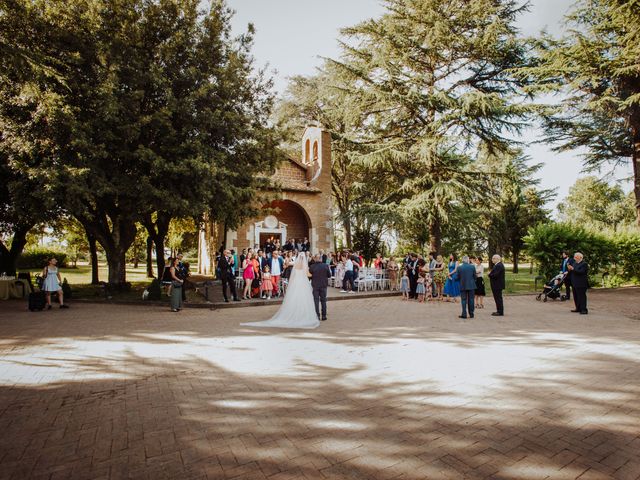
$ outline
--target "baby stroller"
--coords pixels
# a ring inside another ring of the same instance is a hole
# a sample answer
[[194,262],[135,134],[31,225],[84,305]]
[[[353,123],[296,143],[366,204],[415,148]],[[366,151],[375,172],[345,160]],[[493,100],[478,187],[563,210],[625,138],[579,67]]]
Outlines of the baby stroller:
[[543,292],[539,294],[535,299],[539,301],[547,302],[548,298],[555,300],[559,298],[563,301],[566,300],[565,295],[561,295],[561,289],[564,283],[567,273],[560,273],[554,277],[548,282],[544,285]]

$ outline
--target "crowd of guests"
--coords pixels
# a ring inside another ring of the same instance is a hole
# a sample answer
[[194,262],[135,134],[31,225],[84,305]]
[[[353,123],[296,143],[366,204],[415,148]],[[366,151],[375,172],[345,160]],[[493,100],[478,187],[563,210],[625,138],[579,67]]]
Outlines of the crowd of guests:
[[[460,298],[463,307],[462,318],[473,317],[475,308],[484,309],[484,299],[486,295],[483,260],[482,256],[464,256],[461,263],[455,254],[450,254],[446,263],[442,255],[432,251],[427,258],[415,253],[409,253],[399,262],[392,257],[385,261],[379,253],[372,262],[372,267],[386,271],[391,290],[399,290],[403,299],[421,302],[441,301],[457,303]],[[495,254],[492,260],[494,265],[489,275],[496,307],[495,316],[504,316],[502,293],[505,287],[505,272],[501,257]]]
[[[311,252],[311,245],[308,239],[289,239],[282,246],[278,239],[270,239],[261,247],[243,249],[239,253],[232,249],[220,248],[216,261],[216,275],[222,282],[224,302],[229,302],[231,297],[234,301],[247,300],[253,298],[270,299],[279,297],[285,294],[287,283],[297,255],[301,252]],[[364,260],[360,252],[346,250],[338,254],[321,250],[310,261],[311,265],[314,261],[325,263],[330,267],[332,275],[341,289],[345,292],[352,292],[357,290],[357,280],[359,269],[365,265]],[[243,281],[241,295],[236,291],[235,280],[241,277]]]
[[[446,261],[442,255],[432,252],[426,257],[416,253],[408,253],[398,260],[393,256],[384,259],[380,253],[367,263],[359,251],[346,249],[337,253],[320,251],[316,259],[330,266],[334,287],[345,293],[357,292],[361,269],[368,268],[385,280],[392,291],[399,291],[404,300],[414,300],[422,303],[437,301],[461,303],[462,307],[461,317],[474,316],[475,309],[484,309],[486,294],[484,258],[479,255],[465,255],[459,260],[455,253],[450,254]],[[297,255],[301,252],[311,252],[309,239],[289,239],[281,246],[279,239],[270,239],[260,248],[243,249],[239,255],[233,250],[220,249],[218,260],[218,278],[222,279],[224,299],[229,302],[228,289],[236,302],[240,300],[235,289],[235,279],[242,274],[243,284],[242,299],[249,299],[258,297],[264,299],[276,298],[285,294],[287,282]],[[578,252],[572,257],[565,251],[561,269],[566,287],[566,299],[570,298],[570,288],[574,290],[575,311],[586,314],[586,288],[583,283],[585,265],[580,265],[583,256]],[[491,259],[492,268],[488,275],[496,308],[492,315],[504,316],[503,291],[505,287],[505,269],[500,255],[494,255]],[[578,285],[572,287],[573,276],[578,277]],[[573,272],[577,263],[578,272]]]
[[[320,251],[309,261],[326,263],[331,271],[334,286],[342,293],[353,293],[357,291],[359,275],[362,268],[369,268],[387,281],[390,289],[399,292],[406,301],[412,300],[423,303],[437,301],[458,303],[459,299],[462,307],[461,318],[473,317],[475,309],[484,309],[486,293],[484,258],[479,255],[465,255],[459,260],[452,252],[446,262],[442,255],[432,252],[426,257],[416,253],[409,253],[397,260],[393,255],[385,259],[380,253],[367,263],[359,251],[346,249],[337,253]],[[222,282],[224,301],[229,302],[229,295],[236,301],[242,300],[236,289],[236,279],[242,278],[242,299],[248,300],[254,298],[269,299],[283,297],[297,254],[311,251],[310,242],[306,239],[289,239],[282,246],[278,239],[270,239],[261,247],[243,249],[239,254],[234,250],[221,247],[218,254],[216,275]],[[576,312],[587,313],[586,300],[586,279],[588,266],[582,261],[583,257],[578,251],[572,258],[566,251],[563,255],[561,270],[566,288],[566,298],[570,299],[570,289],[573,288]],[[182,254],[170,260],[169,277],[173,287],[172,306],[173,311],[181,310],[185,298],[183,285],[189,274],[188,264],[182,263]],[[505,268],[499,255],[494,255],[491,259],[492,267],[488,274],[496,310],[492,315],[504,316],[503,291],[505,287]]]

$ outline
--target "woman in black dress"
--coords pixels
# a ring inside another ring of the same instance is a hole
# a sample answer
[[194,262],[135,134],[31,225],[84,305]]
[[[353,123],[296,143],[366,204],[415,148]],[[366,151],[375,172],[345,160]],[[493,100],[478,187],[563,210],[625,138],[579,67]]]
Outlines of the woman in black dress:
[[483,278],[484,268],[482,264],[482,257],[478,256],[473,258],[472,260],[475,265],[476,273],[476,287],[475,291],[476,303],[476,308],[484,308],[484,298],[486,295],[486,291]]

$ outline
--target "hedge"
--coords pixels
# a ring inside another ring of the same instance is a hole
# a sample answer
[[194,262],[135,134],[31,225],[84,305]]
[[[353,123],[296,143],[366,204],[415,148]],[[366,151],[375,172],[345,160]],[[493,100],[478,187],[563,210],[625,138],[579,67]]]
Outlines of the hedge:
[[617,254],[616,263],[621,271],[619,272],[624,279],[636,281],[636,283],[640,282],[640,232],[623,232],[614,235],[613,241],[616,247]]
[[58,250],[39,247],[37,248],[31,248],[23,252],[17,260],[17,268],[22,269],[44,268],[48,260],[53,257],[57,259],[59,267],[63,268],[67,266],[67,254]]
[[530,229],[525,241],[525,248],[528,254],[537,261],[541,274],[546,278],[552,277],[559,271],[562,251],[566,250],[572,253],[578,251],[582,252],[585,256],[585,260],[589,263],[592,278],[597,273],[606,271],[610,274],[605,282],[610,286],[616,286],[629,282],[640,283],[640,230],[629,230],[618,232],[596,232],[568,223],[550,223],[539,225]]
[[618,257],[618,247],[614,241],[601,233],[590,231],[582,227],[568,223],[547,223],[532,227],[525,238],[525,248],[528,254],[535,259],[538,264],[540,272],[545,278],[551,278],[560,271],[562,252],[566,250],[572,254],[578,251],[584,254],[585,260],[589,265],[592,279],[599,272],[609,267]]

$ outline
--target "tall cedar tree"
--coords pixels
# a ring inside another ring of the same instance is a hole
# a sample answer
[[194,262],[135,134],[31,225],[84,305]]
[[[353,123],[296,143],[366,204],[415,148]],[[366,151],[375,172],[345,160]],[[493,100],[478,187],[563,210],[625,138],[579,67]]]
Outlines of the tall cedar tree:
[[546,35],[539,43],[538,66],[522,70],[522,76],[537,79],[536,89],[545,92],[559,92],[564,94],[563,102],[556,106],[548,106],[544,115],[548,139],[559,143],[557,150],[569,150],[586,146],[585,165],[587,171],[599,171],[604,165],[633,164],[636,223],[640,224],[640,2],[617,0],[581,0],[566,20],[570,28],[565,37],[558,41]]
[[443,224],[455,208],[471,199],[477,177],[469,166],[475,150],[481,145],[492,151],[505,151],[513,142],[508,137],[521,131],[522,121],[531,110],[519,97],[519,85],[511,73],[512,68],[522,66],[527,56],[527,45],[518,38],[514,23],[516,16],[524,9],[512,1],[480,0],[385,0],[386,13],[381,18],[367,21],[342,31],[347,38],[342,44],[344,53],[340,61],[334,61],[357,87],[350,92],[359,102],[367,130],[363,140],[368,144],[369,152],[361,158],[366,165],[378,166],[393,173],[386,181],[393,186],[390,194],[378,200],[399,208],[404,217],[415,220],[413,224],[428,225],[430,249],[440,251]]
[[477,208],[478,230],[486,232],[487,238],[486,248],[489,253],[511,254],[513,273],[518,273],[519,269],[520,254],[524,248],[524,240],[529,228],[549,219],[549,211],[544,208],[545,204],[553,199],[555,195],[553,190],[539,189],[540,180],[534,176],[542,168],[543,164],[531,164],[528,158],[518,149],[511,152],[492,155],[484,151],[480,152],[478,166],[485,171],[498,173],[485,191],[485,201],[478,200]]
[[326,63],[318,74],[308,77],[297,76],[291,79],[286,93],[279,103],[276,113],[276,119],[279,126],[283,130],[293,155],[298,155],[297,143],[306,125],[318,122],[332,134],[332,192],[337,212],[337,224],[342,226],[347,247],[370,251],[359,242],[354,242],[354,237],[363,238],[373,234],[374,243],[379,243],[382,232],[392,224],[392,216],[385,207],[377,204],[378,199],[386,196],[387,184],[385,180],[392,172],[378,169],[366,168],[355,160],[367,150],[360,137],[364,128],[358,102],[349,93],[350,86],[341,71],[330,63]]
[[[45,178],[59,205],[76,217],[105,250],[109,267],[109,283],[122,284],[126,281],[125,256],[136,235],[136,221],[147,222],[154,211],[156,219],[190,215],[197,217],[211,210],[214,216],[235,216],[237,199],[247,199],[257,184],[241,172],[271,170],[276,159],[273,132],[263,126],[270,109],[269,83],[260,72],[254,73],[250,52],[253,28],[237,39],[230,38],[230,13],[222,1],[215,1],[207,14],[198,12],[198,0],[113,0],[33,1],[19,0],[11,18],[21,22],[20,14],[36,16],[45,29],[26,29],[12,40],[21,48],[56,58],[56,68],[64,82],[30,81],[4,86],[3,136],[29,145],[38,161],[26,166],[17,154],[11,159],[16,170],[30,169],[33,176]],[[160,238],[155,238],[160,256],[164,254]]]

